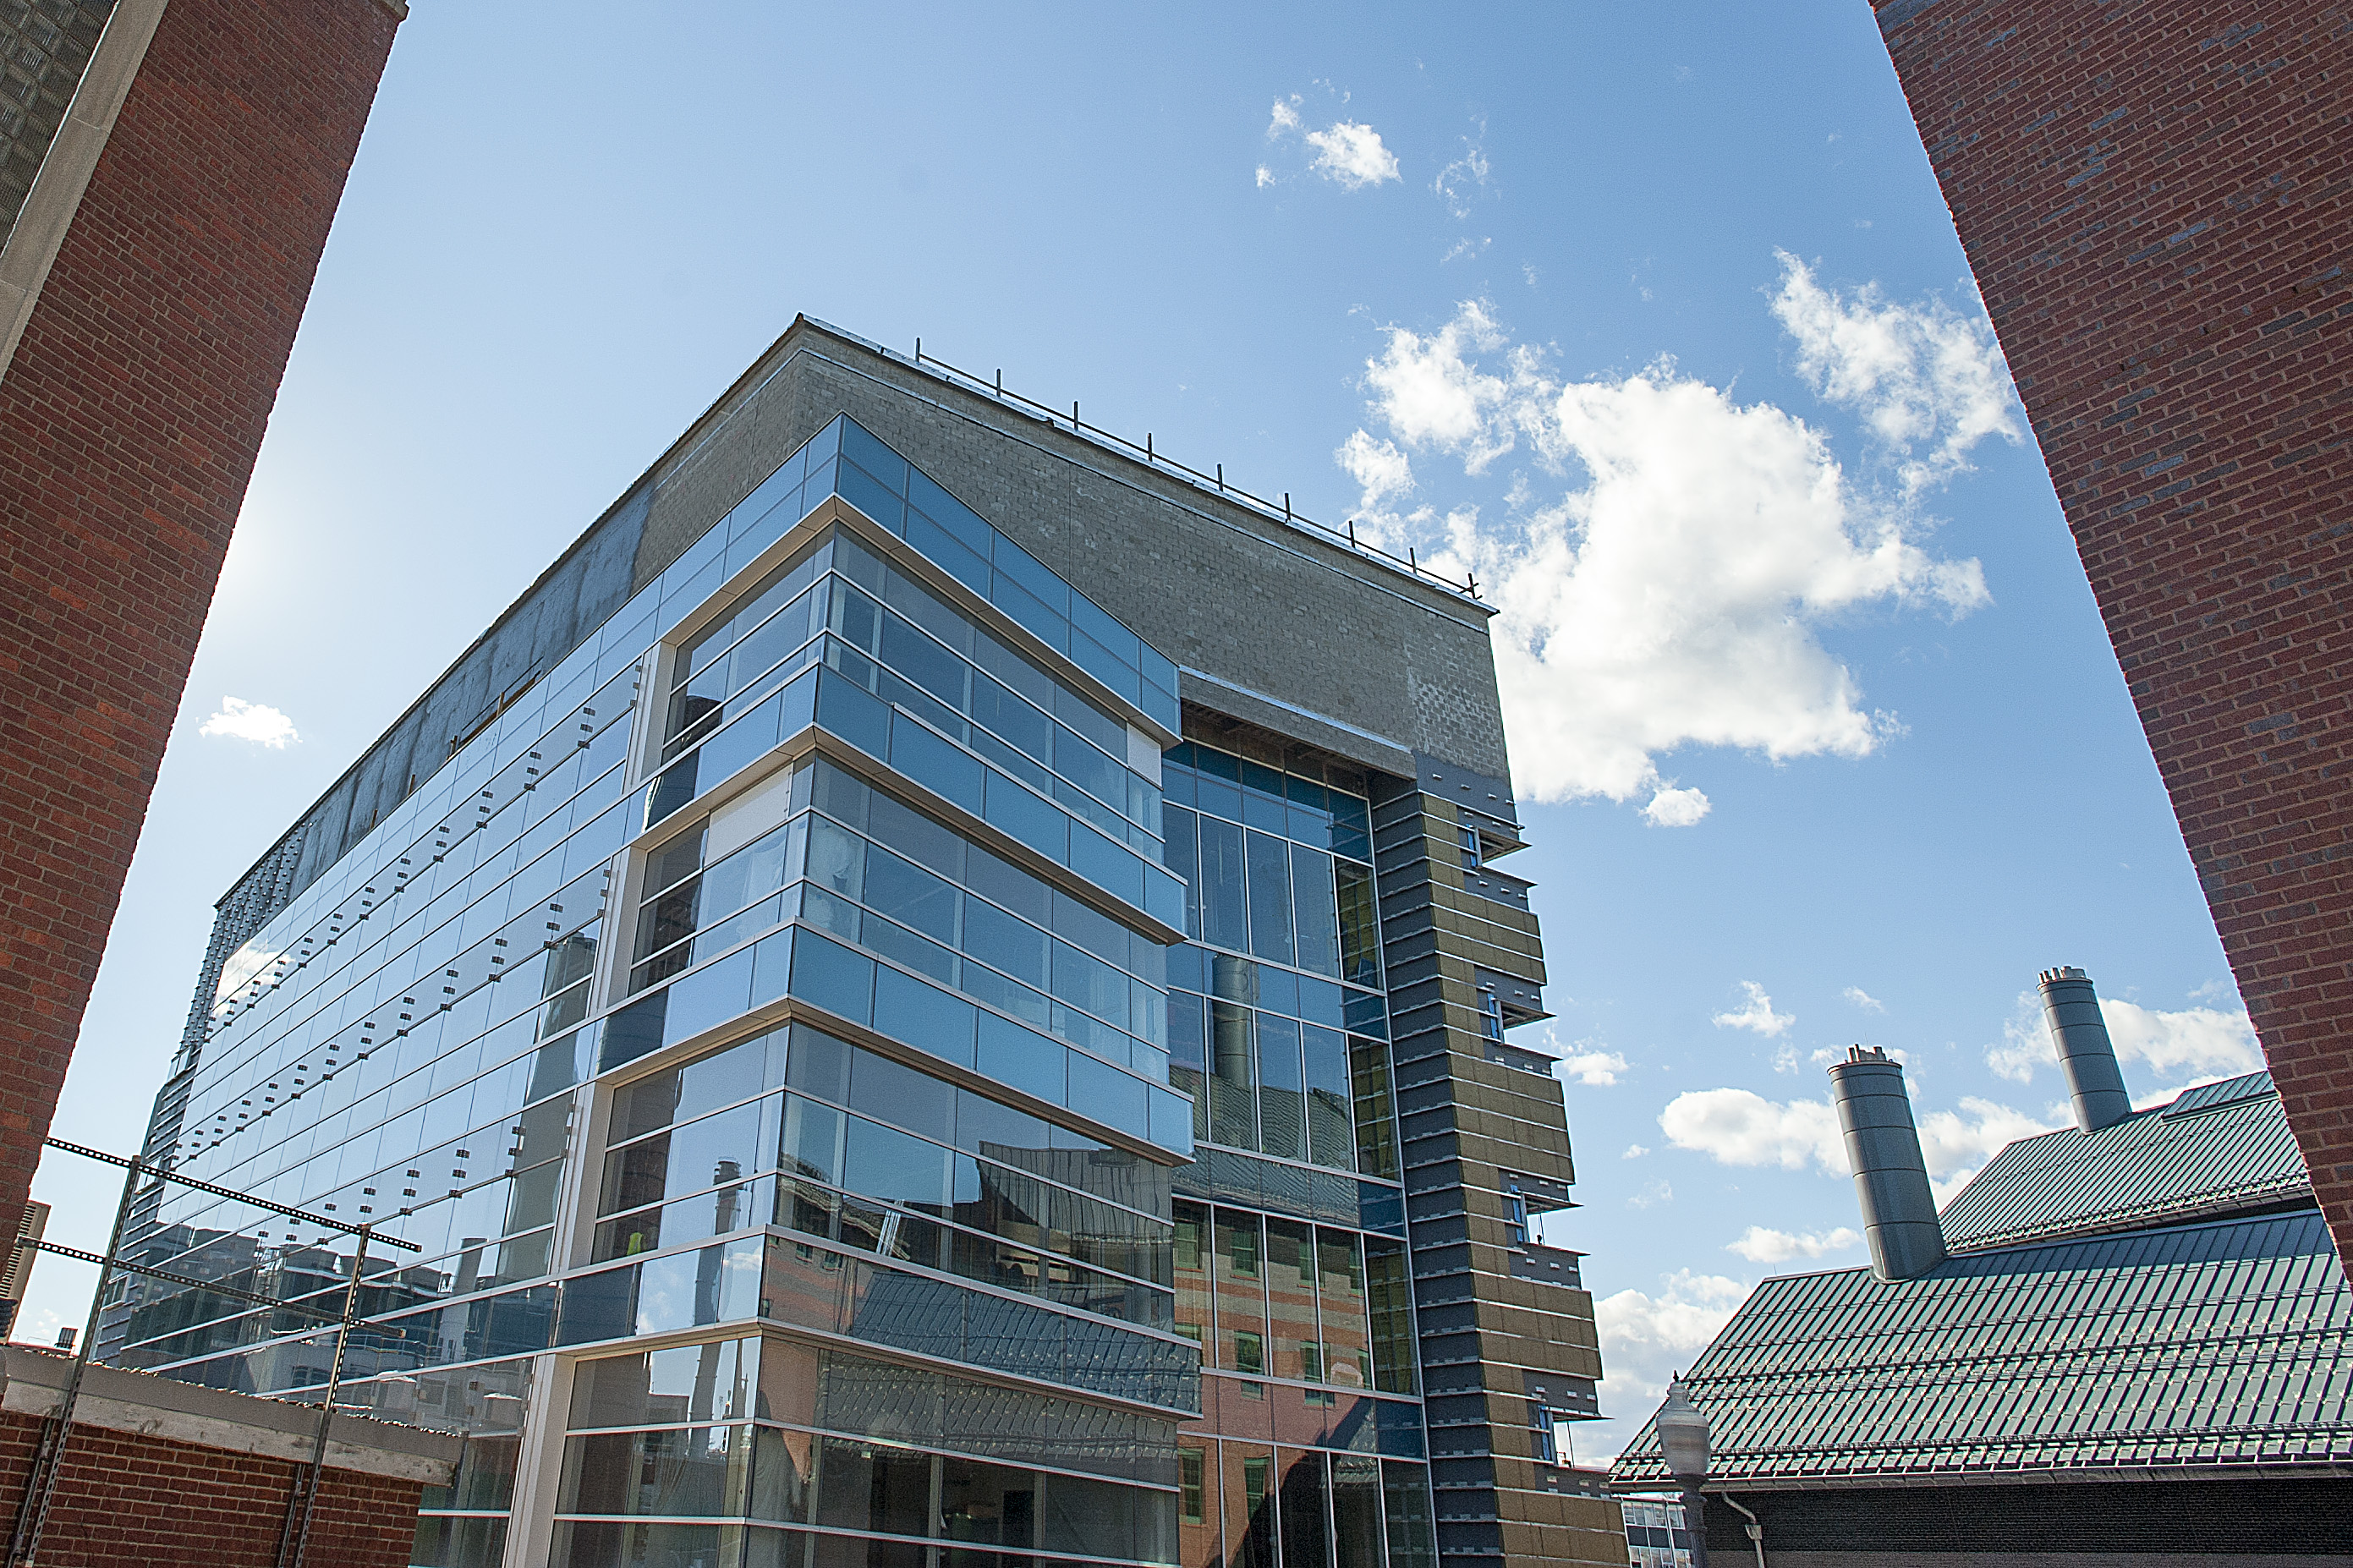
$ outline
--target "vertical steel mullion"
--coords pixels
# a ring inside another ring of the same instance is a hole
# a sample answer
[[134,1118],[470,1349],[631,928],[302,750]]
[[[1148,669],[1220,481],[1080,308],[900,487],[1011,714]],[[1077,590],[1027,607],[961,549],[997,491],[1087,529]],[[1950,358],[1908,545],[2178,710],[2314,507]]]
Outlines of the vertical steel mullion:
[[342,1318],[336,1329],[335,1342],[311,1458],[290,1502],[277,1559],[280,1568],[301,1568],[310,1538],[317,1492],[322,1479],[351,1328],[353,1323],[372,1227],[364,1224],[358,1230],[358,1243],[344,1296]]
[[62,1465],[80,1389],[91,1357],[131,1205],[143,1164],[136,1157],[127,1161],[124,1183],[81,1341],[58,1409],[46,1425],[20,1508],[7,1558],[10,1566],[35,1561]]

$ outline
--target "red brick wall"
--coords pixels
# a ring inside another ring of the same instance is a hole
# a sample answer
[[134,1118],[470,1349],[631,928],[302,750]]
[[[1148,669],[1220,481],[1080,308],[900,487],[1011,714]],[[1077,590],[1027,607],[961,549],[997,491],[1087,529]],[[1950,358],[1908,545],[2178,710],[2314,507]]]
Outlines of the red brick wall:
[[1882,31],[2023,399],[2193,859],[2342,1255],[2353,1261],[2353,11],[2307,0],[1878,0]]
[[[288,1462],[78,1426],[57,1485],[38,1557],[42,1568],[121,1568],[132,1564],[176,1568],[272,1568],[301,1467]],[[305,1560],[306,1568],[404,1568],[409,1563],[421,1485],[330,1468],[322,1476]],[[0,1542],[17,1516],[41,1424],[35,1416],[0,1411]]]
[[14,1235],[254,459],[396,25],[379,0],[171,0],[0,389],[0,1235]]

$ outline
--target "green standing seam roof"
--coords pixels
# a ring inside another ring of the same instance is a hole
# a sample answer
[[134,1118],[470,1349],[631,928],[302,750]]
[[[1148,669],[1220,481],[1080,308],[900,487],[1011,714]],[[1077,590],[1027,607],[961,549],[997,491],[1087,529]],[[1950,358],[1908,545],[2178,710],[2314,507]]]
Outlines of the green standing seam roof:
[[2309,1179],[2268,1073],[2259,1072],[2185,1091],[2167,1107],[2142,1112],[2090,1134],[2073,1127],[2010,1143],[1944,1207],[1942,1217],[1948,1249],[1957,1253],[2212,1217],[2309,1199]]
[[[1759,1287],[1685,1378],[1714,1429],[1712,1480],[1804,1486],[1961,1479],[2031,1470],[2234,1469],[2319,1464],[2353,1469],[2353,1295],[2319,1214],[2310,1210],[1958,1255],[1918,1280],[1883,1283],[1865,1268],[1771,1279]],[[1653,1429],[1646,1424],[1616,1464],[1610,1479],[1620,1489],[1670,1485]]]

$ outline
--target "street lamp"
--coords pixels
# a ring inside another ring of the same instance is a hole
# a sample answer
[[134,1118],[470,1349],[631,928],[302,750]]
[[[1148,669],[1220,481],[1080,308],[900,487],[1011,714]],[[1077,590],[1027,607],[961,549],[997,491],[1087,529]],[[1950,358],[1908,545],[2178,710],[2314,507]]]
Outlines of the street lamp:
[[1665,1399],[1653,1419],[1667,1468],[1680,1484],[1693,1568],[1707,1568],[1704,1504],[1701,1489],[1707,1476],[1711,1454],[1711,1434],[1707,1417],[1690,1401],[1685,1385],[1679,1375],[1670,1384]]

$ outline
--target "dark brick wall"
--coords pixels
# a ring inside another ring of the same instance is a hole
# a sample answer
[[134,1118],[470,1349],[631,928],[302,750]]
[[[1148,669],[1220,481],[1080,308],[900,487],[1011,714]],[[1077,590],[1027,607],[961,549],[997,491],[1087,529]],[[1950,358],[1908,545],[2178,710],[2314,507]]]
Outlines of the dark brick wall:
[[[1767,1561],[1791,1554],[1852,1554],[1855,1563],[1917,1563],[1999,1558],[2023,1553],[2095,1553],[2116,1564],[2264,1554],[2353,1554],[2353,1480],[2327,1475],[2301,1480],[2180,1480],[2152,1476],[2147,1479],[1998,1486],[1869,1487],[1734,1494],[1763,1521]],[[1726,1563],[1745,1563],[1752,1552],[1740,1514],[1711,1496],[1705,1513],[1710,1557]]]
[[1880,26],[2025,405],[2224,943],[2342,1255],[2353,1260],[2353,11],[2312,0],[1880,0]]
[[0,1234],[12,1234],[51,1114],[248,479],[396,24],[379,0],[174,0],[167,9],[0,389]]
[[[69,1446],[37,1558],[43,1568],[272,1568],[301,1468],[291,1462],[79,1426]],[[329,1468],[322,1477],[305,1561],[309,1568],[405,1568],[409,1562],[422,1484]],[[0,1412],[0,1528],[13,1528],[38,1440],[40,1419],[15,1412]]]

